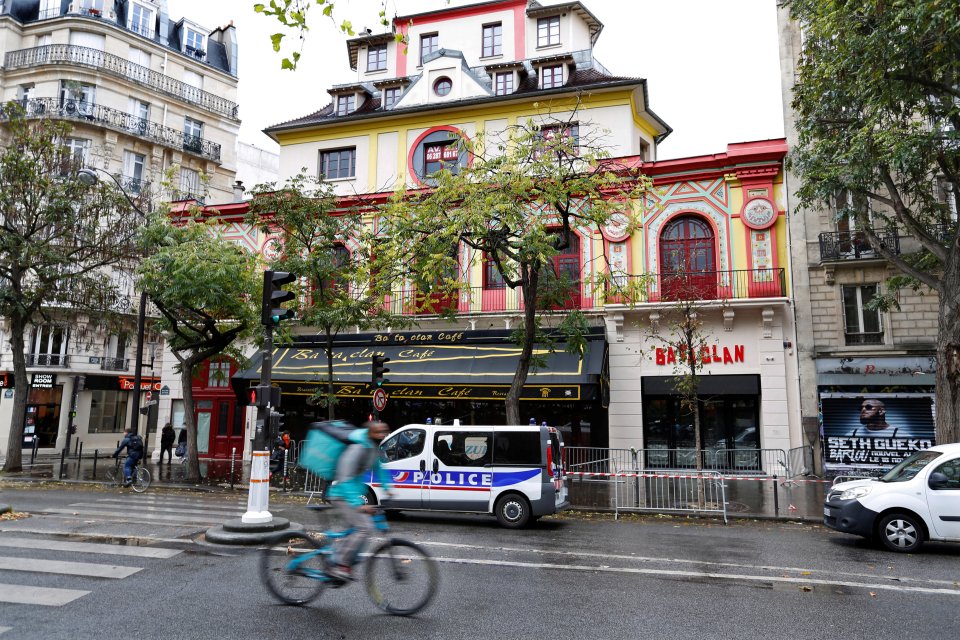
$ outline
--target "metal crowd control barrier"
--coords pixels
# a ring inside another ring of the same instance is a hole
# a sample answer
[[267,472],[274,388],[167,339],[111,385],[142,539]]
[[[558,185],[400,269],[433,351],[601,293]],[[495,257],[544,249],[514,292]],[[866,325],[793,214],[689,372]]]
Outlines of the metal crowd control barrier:
[[809,476],[814,475],[814,456],[813,447],[809,445],[802,446],[790,449],[787,453],[787,458],[788,464],[787,475],[788,479],[800,476]]
[[[633,462],[635,453],[630,449],[615,449],[588,447],[565,447],[564,451],[566,472],[575,478],[582,480],[594,480],[605,481],[606,479],[603,475],[611,472],[615,465],[622,467],[630,466]],[[591,474],[599,474],[596,478]]]
[[637,468],[615,469],[612,479],[615,485],[614,498],[615,519],[619,517],[620,511],[644,511],[688,513],[714,513],[723,516],[724,523],[728,523],[725,487],[721,473],[714,471],[690,472],[686,471],[650,471]]
[[308,506],[316,496],[320,501],[324,500],[328,482],[322,478],[309,470],[304,469],[305,473],[304,487],[304,491],[308,496]]

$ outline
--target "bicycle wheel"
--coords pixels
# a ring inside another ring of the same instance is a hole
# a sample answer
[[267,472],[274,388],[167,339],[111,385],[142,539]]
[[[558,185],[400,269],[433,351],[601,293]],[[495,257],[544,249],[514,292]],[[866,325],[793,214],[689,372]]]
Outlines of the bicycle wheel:
[[119,467],[115,466],[107,469],[104,475],[105,482],[110,485],[119,485],[119,479],[120,473]]
[[138,466],[132,479],[132,487],[135,492],[142,493],[150,486],[151,480],[151,475],[148,469],[141,466]]
[[304,605],[319,596],[326,583],[324,576],[323,557],[318,551],[322,548],[319,543],[302,532],[285,532],[273,538],[267,547],[261,551],[260,564],[261,579],[270,593],[283,603],[290,605]]
[[385,612],[395,615],[412,615],[428,605],[436,593],[439,580],[439,574],[436,564],[426,551],[414,543],[400,539],[390,539],[383,543],[372,552],[366,563],[365,585],[368,593],[375,605]]

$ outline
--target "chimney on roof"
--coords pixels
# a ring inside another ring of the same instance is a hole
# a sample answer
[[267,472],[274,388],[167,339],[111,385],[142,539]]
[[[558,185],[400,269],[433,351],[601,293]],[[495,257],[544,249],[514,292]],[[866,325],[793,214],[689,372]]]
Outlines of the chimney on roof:
[[240,202],[244,200],[244,195],[245,191],[243,182],[241,180],[237,180],[233,185],[234,197],[234,202]]

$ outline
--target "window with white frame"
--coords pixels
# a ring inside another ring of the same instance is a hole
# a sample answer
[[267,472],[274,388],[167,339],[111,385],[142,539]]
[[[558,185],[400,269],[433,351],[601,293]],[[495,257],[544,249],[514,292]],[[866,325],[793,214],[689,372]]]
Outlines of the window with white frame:
[[383,107],[388,109],[393,107],[400,99],[401,91],[401,87],[390,87],[383,90]]
[[131,131],[142,134],[146,133],[147,128],[150,118],[150,104],[138,98],[130,97],[130,113],[132,117],[130,125]]
[[859,284],[842,286],[845,345],[858,345],[879,344],[883,342],[882,319],[879,309],[869,309],[868,305],[878,292],[878,284]]
[[560,16],[552,16],[538,19],[537,44],[538,47],[543,47],[560,44]]
[[135,47],[130,47],[127,58],[130,62],[144,67],[149,68],[151,63],[151,57],[150,53]]
[[229,387],[230,381],[230,361],[215,361],[210,363],[208,374],[208,382],[207,386],[211,388],[224,388]]
[[182,78],[184,83],[197,89],[203,89],[203,76],[189,69],[184,69]]
[[387,67],[387,44],[371,45],[367,51],[367,72],[384,71]]
[[[45,34],[37,36],[36,46],[41,47],[48,46],[52,44],[52,34]],[[59,6],[58,9],[59,12]]]
[[151,38],[154,36],[154,13],[153,9],[145,5],[134,2],[129,7],[129,23],[128,28],[132,31],[146,37]]
[[184,117],[184,148],[193,151],[199,151],[202,145],[203,123],[189,117]]
[[128,335],[124,332],[110,335],[105,339],[104,350],[104,357],[100,367],[104,370],[115,371],[121,371],[126,370],[127,366],[126,357],[126,352],[128,341]]
[[73,81],[61,81],[61,101],[62,107],[68,115],[85,114],[92,113],[92,109],[96,99],[96,85],[81,83]]
[[27,84],[23,84],[18,87],[17,100],[26,108],[27,103],[30,101],[34,94],[35,86],[32,82]]
[[355,177],[356,155],[356,148],[346,148],[344,149],[325,150],[320,152],[320,172],[321,178],[329,180]]
[[198,58],[203,58],[205,55],[205,36],[201,33],[189,27],[185,27],[186,36],[184,40],[186,53]]
[[180,191],[181,198],[199,198],[201,191],[201,184],[200,175],[198,171],[188,168],[182,167],[180,171]]
[[514,76],[513,72],[499,72],[495,74],[495,95],[507,95],[513,93],[514,87]]
[[355,110],[356,98],[355,94],[349,94],[347,95],[341,95],[337,96],[336,107],[336,114],[339,116],[344,116],[350,114]]
[[61,0],[41,0],[39,11],[39,20],[60,16],[62,11],[61,6]]
[[80,5],[81,13],[98,17],[102,16],[104,8],[104,0],[81,0]]
[[67,152],[69,160],[78,167],[82,167],[87,166],[88,162],[89,151],[91,143],[90,139],[74,138],[73,137],[64,139],[64,146]]
[[84,31],[71,30],[69,37],[69,44],[75,46],[83,47],[100,51],[105,50],[105,35]]
[[123,160],[123,180],[125,188],[132,193],[140,193],[144,186],[144,177],[146,161],[146,156],[129,150],[125,150]]
[[68,358],[69,328],[57,325],[48,324],[35,327],[32,332],[29,345],[30,349],[30,356],[28,364],[39,366],[68,366]]
[[545,89],[554,88],[563,86],[563,64],[544,66],[540,68],[540,88]]

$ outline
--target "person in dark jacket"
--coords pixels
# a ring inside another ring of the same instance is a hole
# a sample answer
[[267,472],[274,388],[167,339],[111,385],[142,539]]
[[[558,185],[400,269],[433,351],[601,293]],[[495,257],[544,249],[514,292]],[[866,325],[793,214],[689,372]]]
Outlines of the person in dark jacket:
[[124,473],[125,479],[124,486],[130,486],[134,470],[137,463],[143,455],[144,447],[143,439],[128,426],[124,431],[124,437],[119,446],[112,457],[117,458],[124,449],[127,449],[127,457],[124,466]]
[[160,444],[160,455],[159,462],[162,463],[165,451],[168,458],[168,463],[172,463],[173,447],[176,435],[171,423],[166,423],[161,431]]

